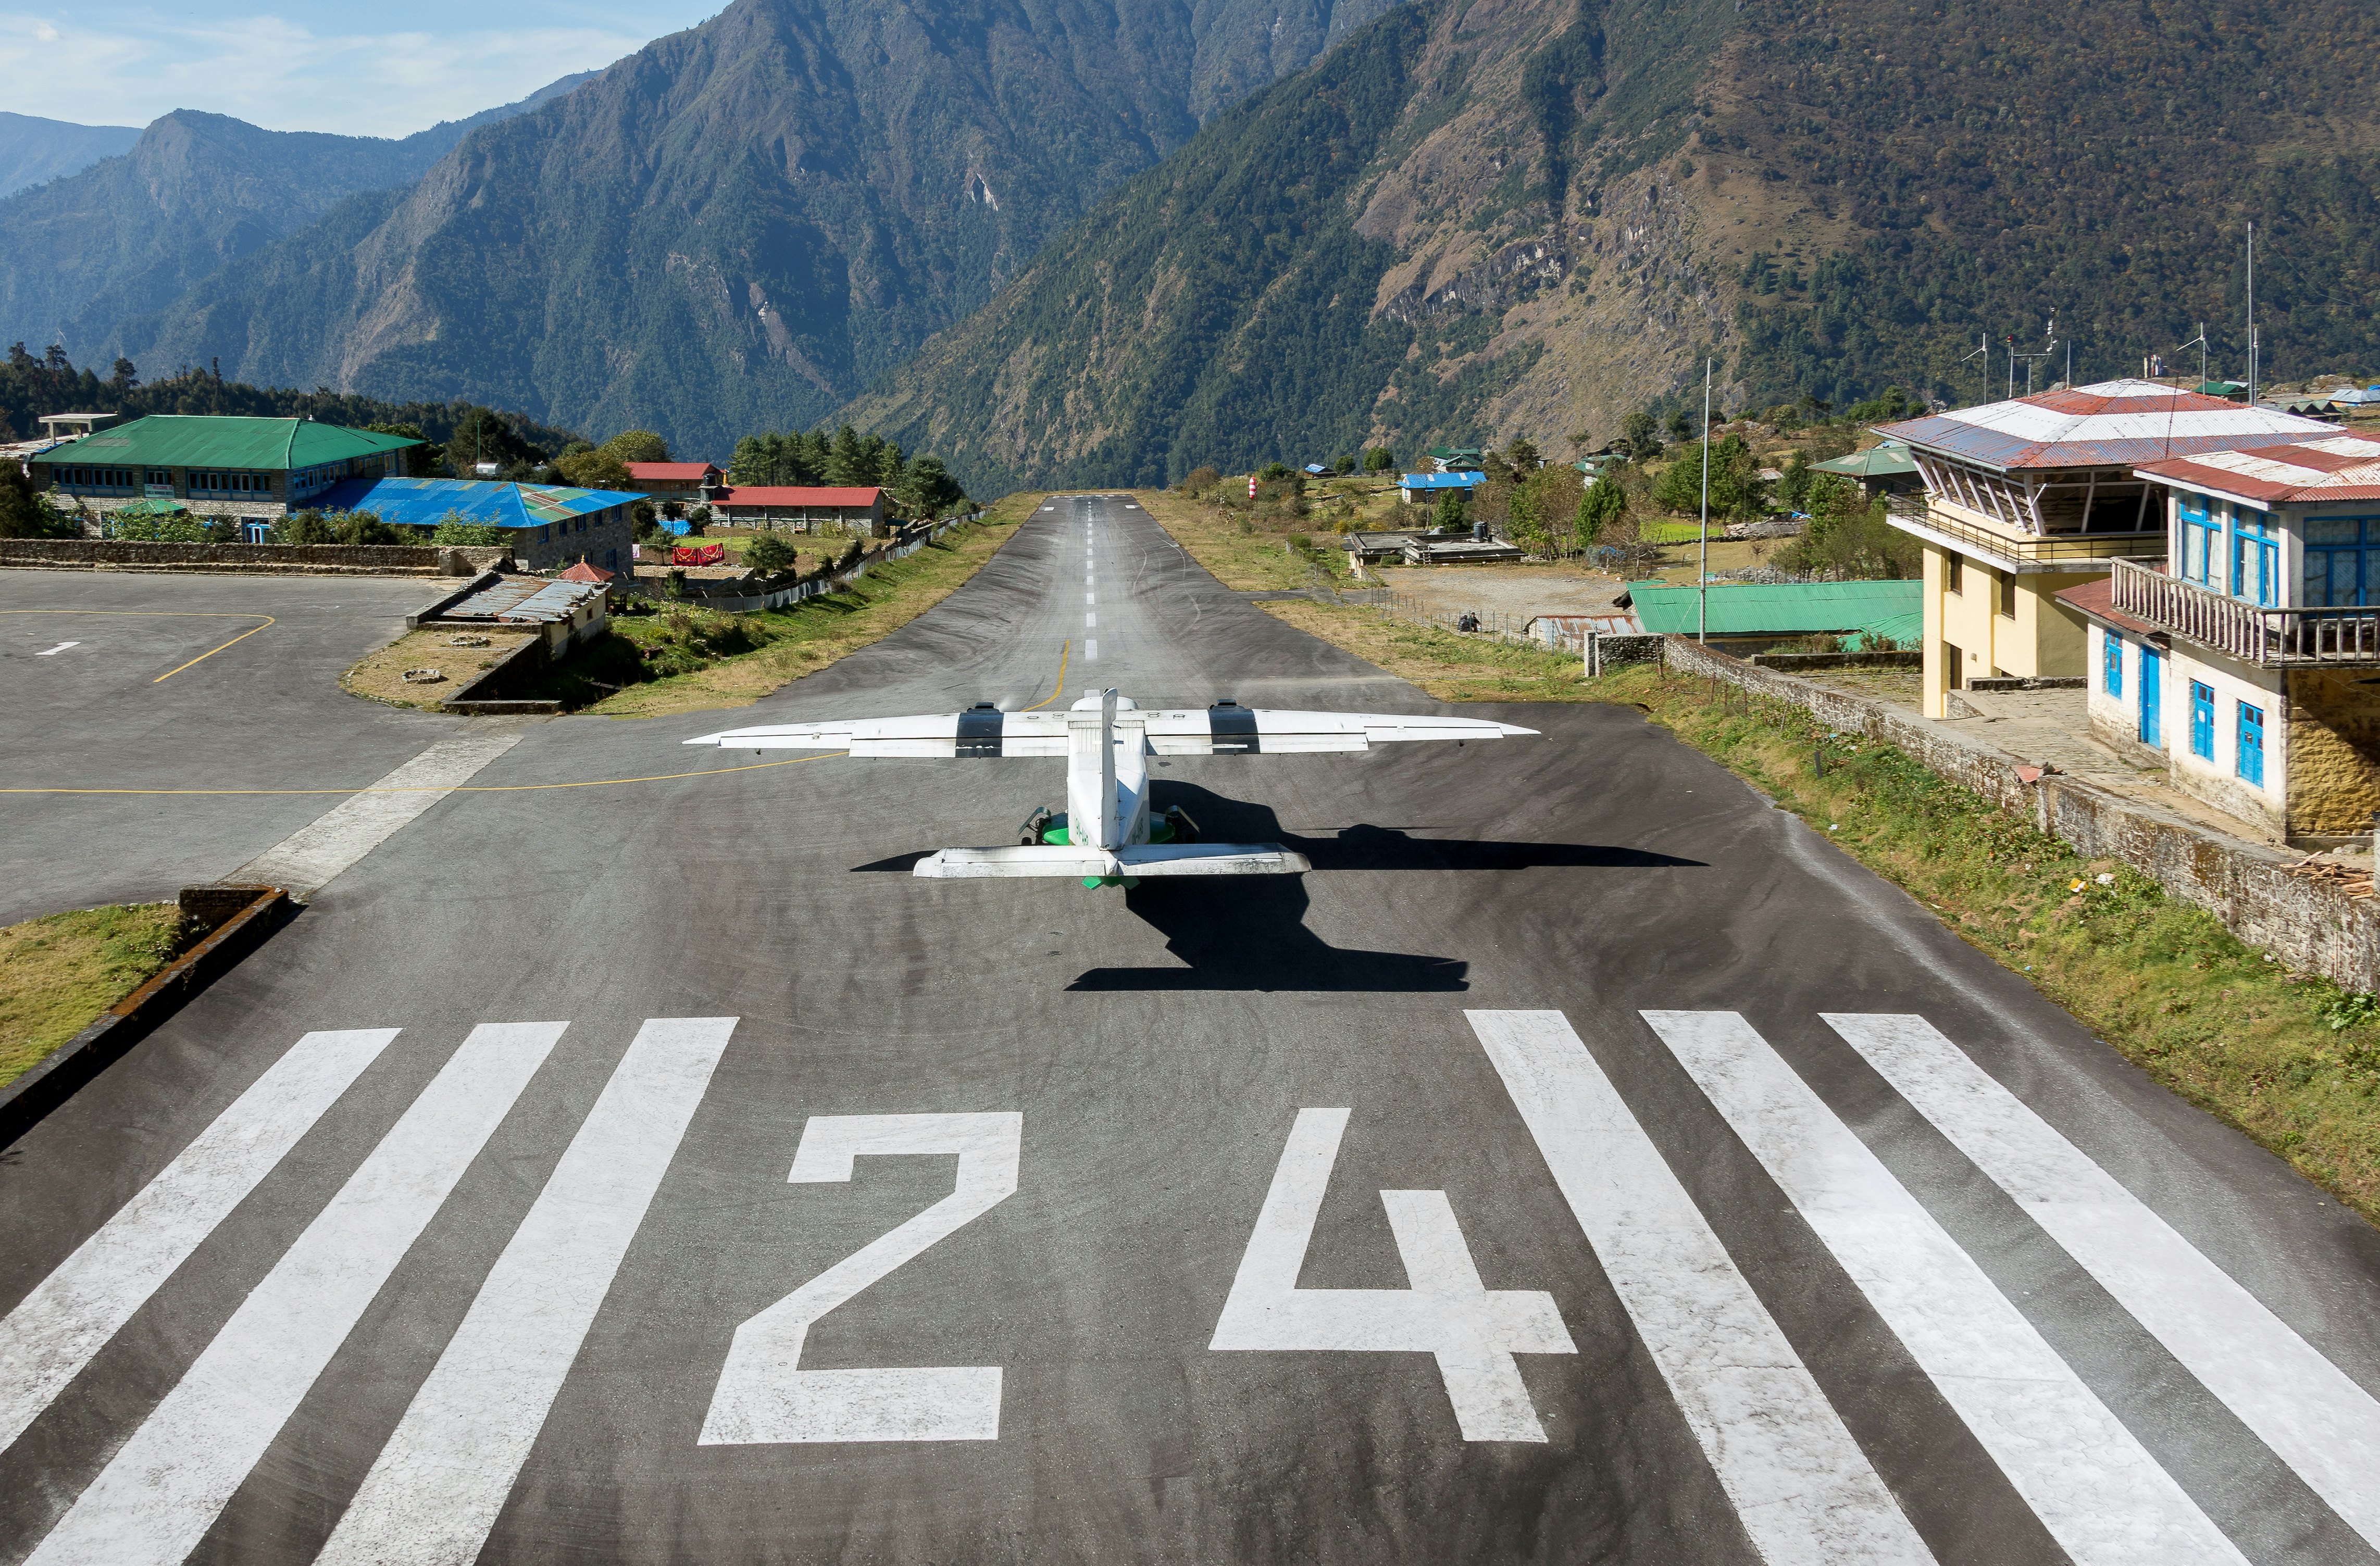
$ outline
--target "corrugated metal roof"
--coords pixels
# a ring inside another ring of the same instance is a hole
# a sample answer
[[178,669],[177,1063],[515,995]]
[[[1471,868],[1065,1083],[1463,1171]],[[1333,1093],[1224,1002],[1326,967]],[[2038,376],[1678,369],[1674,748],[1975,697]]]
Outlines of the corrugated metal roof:
[[394,525],[433,526],[455,514],[474,524],[513,528],[537,527],[634,503],[645,497],[634,492],[531,485],[504,481],[421,479],[352,480],[331,487],[315,504],[324,511],[367,511]]
[[498,624],[545,624],[567,620],[590,598],[605,590],[603,586],[566,580],[549,581],[534,577],[504,577],[441,612],[437,618],[442,621],[488,621]]
[[2380,441],[2352,435],[2334,435],[2325,440],[2206,455],[2142,465],[2135,470],[2144,476],[2234,498],[2271,504],[2317,504],[2380,499]]
[[1486,482],[1484,474],[1476,472],[1450,472],[1427,474],[1404,474],[1400,480],[1400,488],[1418,490],[1470,488]]
[[[1791,635],[1859,630],[1895,617],[1922,612],[1922,584],[1915,580],[1792,584],[1714,584],[1709,588],[1707,632],[1714,635]],[[1628,603],[1647,633],[1693,634],[1697,628],[1699,589],[1689,586],[1631,587]]]
[[1873,644],[1887,644],[1899,648],[1915,648],[1923,644],[1924,616],[1921,610],[1887,618],[1858,628],[1862,638]]
[[55,463],[77,462],[273,471],[301,469],[422,443],[413,439],[301,419],[218,416],[152,415],[79,439],[53,450],[42,460]]
[[729,488],[721,503],[726,505],[808,506],[864,508],[872,506],[883,492],[878,487],[771,487],[746,486]]
[[1993,469],[2125,467],[2174,455],[2284,443],[2330,430],[2319,421],[2138,380],[2122,380],[2069,391],[2051,392],[1880,427],[1876,433],[1926,452],[1953,456]]
[[624,465],[635,480],[648,482],[690,480],[699,480],[707,474],[716,470],[713,465],[703,462],[682,462],[643,463],[632,462]]

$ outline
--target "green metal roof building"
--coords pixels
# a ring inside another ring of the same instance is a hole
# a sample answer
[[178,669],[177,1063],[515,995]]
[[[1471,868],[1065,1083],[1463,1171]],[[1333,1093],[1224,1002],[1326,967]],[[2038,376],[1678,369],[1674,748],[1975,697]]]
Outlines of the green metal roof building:
[[312,504],[333,486],[349,480],[405,476],[414,439],[302,419],[223,416],[152,415],[52,447],[30,463],[34,483],[68,500],[103,527],[106,516],[133,503],[179,503],[194,513],[232,516],[261,528],[289,510]]
[[1922,488],[1921,474],[1906,445],[1898,442],[1887,442],[1873,448],[1810,465],[1810,471],[1845,476],[1860,483],[1864,494],[1871,500],[1880,493],[1914,492]]
[[[1922,582],[1902,580],[1768,585],[1712,583],[1707,593],[1707,637],[1732,645],[1748,642],[1776,643],[1813,635],[1849,636],[1923,613]],[[1702,594],[1695,586],[1631,586],[1619,606],[1632,609],[1646,633],[1696,635]]]

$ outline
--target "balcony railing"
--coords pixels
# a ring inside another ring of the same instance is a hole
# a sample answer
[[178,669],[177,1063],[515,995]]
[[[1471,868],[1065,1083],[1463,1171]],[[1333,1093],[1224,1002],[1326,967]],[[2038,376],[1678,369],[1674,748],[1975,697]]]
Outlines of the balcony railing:
[[1939,535],[1985,554],[2018,563],[2067,564],[2082,570],[2094,563],[2117,560],[2163,559],[2167,552],[2167,533],[2161,528],[2152,531],[2021,535],[1973,526],[1930,507],[1922,496],[1891,495],[1887,497],[1888,516],[1914,529]]
[[2304,608],[2283,609],[2259,606],[2158,572],[2119,560],[2112,570],[2111,604],[2118,613],[2160,627],[2246,662],[2263,665],[2322,663],[2380,664],[2380,607]]

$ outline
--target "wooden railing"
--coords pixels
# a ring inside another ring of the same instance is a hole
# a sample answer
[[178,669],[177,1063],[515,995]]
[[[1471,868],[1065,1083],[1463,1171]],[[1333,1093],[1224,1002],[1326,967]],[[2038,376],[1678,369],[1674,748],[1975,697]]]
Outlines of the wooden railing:
[[2167,533],[2161,528],[2149,531],[2021,535],[1978,527],[1949,516],[1929,505],[1923,496],[1888,495],[1888,516],[1943,536],[1989,554],[2014,561],[2070,564],[2079,566],[2103,560],[2162,558],[2167,552]]
[[2119,559],[2114,563],[2110,604],[2117,612],[2258,665],[2299,663],[2380,664],[2380,607],[2265,608]]

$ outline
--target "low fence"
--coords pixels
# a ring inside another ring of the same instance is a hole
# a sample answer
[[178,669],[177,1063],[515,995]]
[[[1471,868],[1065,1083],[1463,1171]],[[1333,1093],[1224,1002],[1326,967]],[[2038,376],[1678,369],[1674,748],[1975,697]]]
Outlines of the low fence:
[[897,537],[893,541],[863,554],[854,564],[831,573],[791,581],[777,577],[774,582],[730,583],[726,592],[705,593],[697,583],[686,583],[686,590],[673,595],[659,592],[636,577],[625,578],[614,589],[626,596],[658,599],[725,613],[739,613],[783,608],[841,589],[864,576],[873,564],[907,557],[958,527],[979,520],[984,513],[978,512],[947,519]]
[[1670,673],[1706,679],[1803,708],[1829,728],[1891,745],[1939,775],[2071,845],[2086,857],[2116,859],[2158,882],[2171,894],[2211,912],[2242,940],[2268,950],[2298,971],[2317,974],[2358,993],[2380,989],[2380,900],[2352,900],[2333,885],[2288,873],[2298,856],[2228,836],[1956,734],[1914,714],[1771,669],[1761,668],[1685,637],[1664,637],[1662,662]]
[[260,544],[177,543],[92,539],[55,540],[0,539],[0,567],[174,572],[177,573],[411,576],[474,576],[511,558],[509,548],[424,545]]

